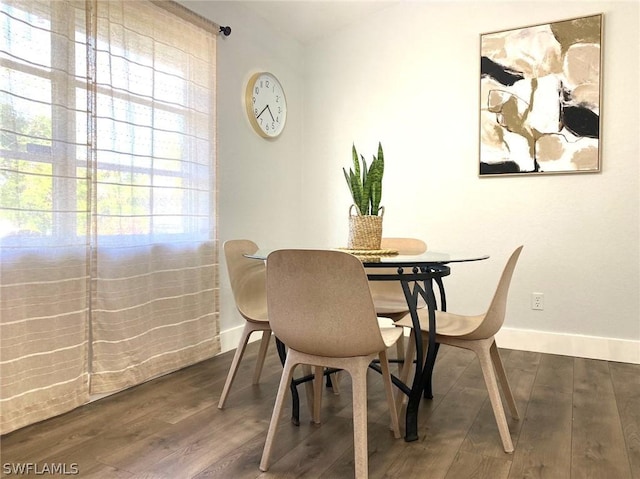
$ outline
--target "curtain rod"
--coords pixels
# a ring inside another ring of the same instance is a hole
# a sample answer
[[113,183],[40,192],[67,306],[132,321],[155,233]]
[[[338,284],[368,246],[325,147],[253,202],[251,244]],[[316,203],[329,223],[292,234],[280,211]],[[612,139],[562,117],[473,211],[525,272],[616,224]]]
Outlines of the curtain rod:
[[231,26],[222,26],[212,21],[207,18],[196,13],[184,6],[172,0],[150,0],[153,4],[185,20],[195,24],[200,27],[215,34],[222,34],[228,37],[231,33]]

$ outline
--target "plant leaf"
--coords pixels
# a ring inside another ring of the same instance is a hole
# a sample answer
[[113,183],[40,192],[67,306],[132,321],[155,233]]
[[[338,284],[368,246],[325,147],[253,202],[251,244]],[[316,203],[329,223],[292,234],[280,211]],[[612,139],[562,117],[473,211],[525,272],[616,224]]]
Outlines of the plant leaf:
[[369,215],[370,202],[371,190],[370,167],[368,167],[366,161],[361,154],[361,159],[363,167],[362,170],[362,196],[360,206],[361,211],[363,215]]
[[345,179],[352,197],[352,198],[355,203],[355,198],[351,183],[351,177],[352,175],[353,177],[353,173],[351,169],[350,172],[351,176],[347,174],[346,170],[343,166],[343,171]]
[[362,187],[360,183],[360,178],[350,171],[351,175],[350,179],[352,195],[354,202],[359,209],[362,202],[362,197],[363,193],[362,191]]
[[359,179],[361,175],[358,154],[355,147],[355,144],[353,144],[352,149],[352,160],[354,167],[354,172]]
[[353,168],[349,170],[349,174],[343,167],[343,172],[352,196],[353,201],[361,215],[377,215],[380,205],[382,190],[382,179],[384,171],[384,157],[381,142],[379,142],[378,149],[378,155],[373,157],[372,164],[368,165],[363,155],[358,155],[355,144],[352,145],[352,156]]

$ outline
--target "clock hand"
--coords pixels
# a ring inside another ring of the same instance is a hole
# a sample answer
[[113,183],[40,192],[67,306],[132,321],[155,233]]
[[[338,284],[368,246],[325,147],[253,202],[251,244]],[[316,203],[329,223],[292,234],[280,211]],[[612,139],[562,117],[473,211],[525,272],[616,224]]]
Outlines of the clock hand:
[[262,110],[256,117],[256,119],[261,117],[259,116],[261,116],[263,112],[269,108],[268,104],[267,106],[265,106]]
[[269,107],[269,106],[268,104],[266,108],[269,110],[269,113],[272,119],[272,121],[275,121],[275,118],[273,116]]

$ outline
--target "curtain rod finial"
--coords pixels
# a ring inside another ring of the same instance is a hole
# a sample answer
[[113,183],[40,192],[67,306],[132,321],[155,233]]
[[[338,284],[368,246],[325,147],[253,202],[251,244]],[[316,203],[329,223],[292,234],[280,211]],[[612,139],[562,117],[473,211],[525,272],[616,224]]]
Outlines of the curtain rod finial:
[[224,36],[229,36],[231,33],[231,28],[228,26],[220,26],[220,33],[224,34]]

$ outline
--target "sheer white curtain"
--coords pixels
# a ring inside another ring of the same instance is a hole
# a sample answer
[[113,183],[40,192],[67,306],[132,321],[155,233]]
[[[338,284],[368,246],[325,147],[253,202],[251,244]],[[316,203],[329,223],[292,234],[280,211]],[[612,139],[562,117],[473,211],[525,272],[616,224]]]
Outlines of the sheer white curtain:
[[88,402],[91,393],[112,392],[215,355],[220,349],[218,335],[218,263],[216,239],[215,141],[215,33],[177,17],[150,2],[104,1],[2,1],[0,15],[2,26],[0,94],[2,121],[0,144],[0,296],[1,302],[0,375],[1,434]]

